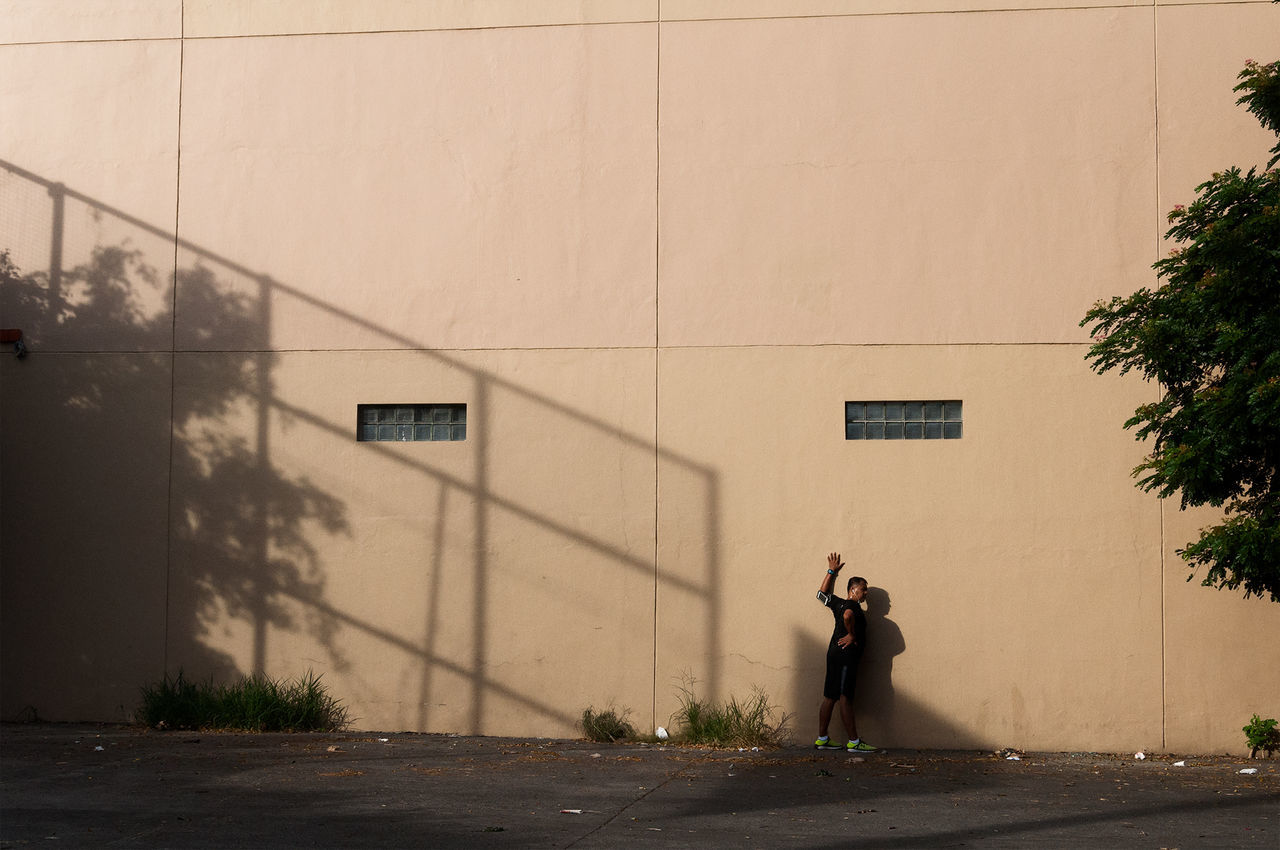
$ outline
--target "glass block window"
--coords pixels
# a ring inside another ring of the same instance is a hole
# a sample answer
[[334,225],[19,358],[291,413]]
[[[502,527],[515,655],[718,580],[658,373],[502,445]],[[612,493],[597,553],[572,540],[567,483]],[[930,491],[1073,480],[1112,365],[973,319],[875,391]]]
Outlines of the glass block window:
[[958,400],[945,401],[847,401],[845,407],[845,436],[847,440],[946,439],[958,439],[962,437],[962,402]]
[[405,442],[416,441],[462,441],[466,439],[466,404],[360,404],[358,410],[357,441]]

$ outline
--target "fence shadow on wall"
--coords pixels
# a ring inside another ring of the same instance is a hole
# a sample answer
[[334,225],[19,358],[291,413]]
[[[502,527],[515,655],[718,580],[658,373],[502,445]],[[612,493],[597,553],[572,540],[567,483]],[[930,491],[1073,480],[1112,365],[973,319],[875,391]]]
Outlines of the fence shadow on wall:
[[[443,674],[466,682],[469,731],[480,731],[488,705],[497,697],[564,727],[587,702],[609,698],[607,694],[565,694],[562,701],[512,688],[493,674],[495,620],[483,601],[492,591],[490,528],[496,515],[513,516],[581,551],[646,578],[656,593],[688,594],[701,611],[702,639],[689,656],[710,660],[700,677],[712,693],[718,692],[721,614],[713,589],[719,585],[718,492],[715,471],[581,410],[387,329],[83,194],[0,159],[0,179],[44,200],[36,209],[18,209],[25,226],[47,221],[47,262],[14,257],[34,269],[4,281],[4,322],[22,327],[37,358],[42,340],[63,340],[60,350],[152,355],[97,359],[93,372],[51,371],[61,384],[50,391],[77,427],[118,433],[121,440],[169,440],[168,422],[145,421],[143,433],[119,432],[122,399],[141,399],[161,385],[173,400],[169,519],[167,673],[179,669],[221,677],[269,669],[271,634],[283,631],[306,634],[326,653],[319,666],[351,671],[355,660],[346,654],[351,631],[402,657],[419,671],[415,711],[403,723],[431,729],[435,684]],[[491,446],[482,426],[472,425],[467,439],[476,457],[473,474],[466,477],[375,443],[363,447],[438,486],[435,506],[416,506],[425,536],[435,542],[423,565],[430,575],[422,632],[411,635],[345,603],[327,590],[335,566],[324,562],[321,538],[351,536],[350,507],[341,494],[288,471],[270,437],[281,420],[342,445],[354,440],[353,422],[335,422],[283,399],[274,385],[280,357],[273,350],[271,308],[288,298],[381,340],[387,349],[401,349],[467,374],[475,406],[471,421],[483,423],[485,408],[497,397],[515,397],[588,433],[693,479],[703,496],[705,538],[698,563],[676,571],[657,568],[653,553],[581,530],[568,519],[497,492],[490,482]],[[472,603],[469,647],[463,658],[440,647],[439,603],[447,581],[463,581]],[[467,563],[448,564],[446,506],[458,496],[472,505]],[[68,217],[95,220],[95,244],[70,260]],[[247,654],[223,651],[228,642],[249,647]],[[54,486],[83,486],[74,473]],[[234,350],[220,350],[217,340],[231,338]],[[176,301],[181,317],[181,337],[172,311]],[[373,694],[339,694],[356,702]],[[637,671],[648,684],[652,670]]]

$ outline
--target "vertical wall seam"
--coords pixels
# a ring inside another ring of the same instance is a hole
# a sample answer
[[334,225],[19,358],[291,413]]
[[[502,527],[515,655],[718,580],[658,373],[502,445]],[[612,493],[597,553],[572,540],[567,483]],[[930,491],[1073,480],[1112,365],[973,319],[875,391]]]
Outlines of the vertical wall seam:
[[658,665],[657,656],[659,572],[660,498],[660,448],[659,415],[660,393],[660,314],[658,306],[660,287],[660,173],[661,139],[660,110],[661,84],[661,29],[662,23],[661,0],[656,0],[655,43],[655,223],[654,328],[654,420],[653,431],[654,453],[654,521],[652,639],[651,648],[651,729],[657,726],[656,702]]
[[185,0],[180,4],[180,24],[177,111],[175,126],[175,203],[173,225],[173,263],[171,295],[170,385],[169,410],[169,445],[167,471],[167,487],[165,515],[164,600],[163,627],[162,670],[167,674],[169,670],[171,593],[173,558],[173,511],[176,392],[177,311],[178,270],[180,246],[179,232],[181,185],[181,127],[185,53]]
[[[1167,682],[1168,665],[1167,630],[1165,505],[1166,499],[1161,498],[1158,502],[1159,518],[1159,549],[1158,553],[1160,600],[1160,715],[1161,749],[1167,750],[1167,715],[1168,711]],[[1154,257],[1159,261],[1161,250],[1162,230],[1161,225],[1160,136],[1159,83],[1159,35],[1158,26],[1159,4],[1153,6],[1152,48],[1153,68],[1153,121],[1155,228]]]

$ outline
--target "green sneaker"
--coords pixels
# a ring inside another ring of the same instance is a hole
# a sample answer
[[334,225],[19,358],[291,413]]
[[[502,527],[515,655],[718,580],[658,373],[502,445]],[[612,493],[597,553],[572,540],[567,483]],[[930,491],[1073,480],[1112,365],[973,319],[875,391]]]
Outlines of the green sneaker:
[[828,739],[822,739],[820,738],[814,741],[814,748],[821,750],[836,750],[843,749],[840,745],[836,744]]
[[859,740],[858,742],[849,741],[846,745],[847,752],[874,752],[878,750],[878,748],[863,741]]

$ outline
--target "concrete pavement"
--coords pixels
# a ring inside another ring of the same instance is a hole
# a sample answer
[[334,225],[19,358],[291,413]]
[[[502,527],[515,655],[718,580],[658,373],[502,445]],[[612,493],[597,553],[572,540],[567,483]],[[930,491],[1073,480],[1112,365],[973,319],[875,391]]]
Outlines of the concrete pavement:
[[988,753],[893,750],[859,757],[797,748],[768,752],[730,752],[675,747],[412,734],[262,735],[146,731],[133,727],[11,723],[0,727],[0,847],[227,848],[366,847],[766,847],[1237,847],[1280,848],[1280,761],[1225,757],[1133,759],[1131,755],[1029,754],[1016,761]]

